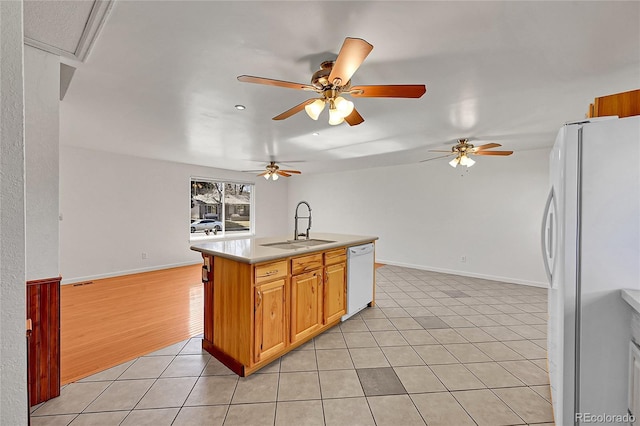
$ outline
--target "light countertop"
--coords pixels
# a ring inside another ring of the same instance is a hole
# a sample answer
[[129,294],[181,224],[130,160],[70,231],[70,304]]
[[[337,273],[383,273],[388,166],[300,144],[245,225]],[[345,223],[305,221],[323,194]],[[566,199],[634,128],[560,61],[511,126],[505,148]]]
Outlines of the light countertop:
[[636,312],[640,313],[640,290],[622,289],[621,292],[622,297]]
[[[338,247],[353,246],[378,240],[378,236],[368,236],[311,232],[310,239],[327,240],[332,242],[306,247],[300,247],[284,249],[264,246],[266,244],[291,241],[291,236],[286,236],[262,238],[248,238],[205,242],[192,245],[190,249],[211,255],[223,257],[250,264],[259,263],[293,256],[297,256]],[[300,241],[304,241],[304,237],[301,237]]]

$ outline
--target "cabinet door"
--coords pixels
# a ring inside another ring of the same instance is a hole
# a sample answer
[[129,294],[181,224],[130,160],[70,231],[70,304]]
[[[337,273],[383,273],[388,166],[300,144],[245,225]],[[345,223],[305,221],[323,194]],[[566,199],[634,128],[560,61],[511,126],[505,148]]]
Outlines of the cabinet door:
[[291,281],[291,341],[292,343],[304,338],[313,333],[320,327],[322,322],[321,313],[322,293],[321,295],[322,279],[322,269],[303,274],[292,276]]
[[323,305],[324,309],[323,321],[324,325],[342,317],[346,312],[346,263],[340,263],[328,266],[325,269],[324,295],[324,301]]
[[284,349],[286,344],[286,279],[281,279],[273,282],[260,285],[255,288],[255,293],[254,297],[255,303],[255,340],[254,361],[258,362],[267,357]]
[[640,348],[632,342],[630,344],[630,355],[629,378],[629,411],[637,417],[640,415]]

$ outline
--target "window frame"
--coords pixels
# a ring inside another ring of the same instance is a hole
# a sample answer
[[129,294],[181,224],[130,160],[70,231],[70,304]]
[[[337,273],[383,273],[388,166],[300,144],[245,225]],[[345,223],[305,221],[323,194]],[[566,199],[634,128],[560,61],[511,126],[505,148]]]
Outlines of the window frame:
[[[202,181],[222,184],[222,207],[219,220],[222,224],[222,231],[217,234],[211,233],[207,236],[206,233],[191,233],[189,229],[189,242],[227,240],[251,237],[255,236],[255,194],[256,186],[255,182],[238,179],[219,178],[191,175],[189,179],[189,206],[191,205],[192,197],[192,190],[194,181]],[[237,185],[246,185],[250,186],[249,210],[249,231],[227,232],[225,224],[226,208],[225,198],[226,194],[226,184]],[[193,220],[191,216],[192,211],[192,207],[189,207],[189,224]],[[197,220],[209,220],[204,217]]]

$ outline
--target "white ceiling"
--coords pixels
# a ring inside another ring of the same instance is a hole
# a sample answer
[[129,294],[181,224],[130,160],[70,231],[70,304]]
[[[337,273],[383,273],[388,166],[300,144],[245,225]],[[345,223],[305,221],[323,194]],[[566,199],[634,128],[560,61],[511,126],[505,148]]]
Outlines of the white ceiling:
[[[551,145],[562,122],[582,118],[595,97],[640,87],[640,2],[536,2],[264,1],[116,1],[85,63],[80,63],[61,107],[61,144],[236,170],[261,168],[271,157],[281,161],[305,160],[294,165],[304,173],[417,162],[435,155],[426,151],[466,136],[496,142],[516,151]],[[316,123],[303,112],[281,122],[270,118],[311,97],[313,93],[237,82],[236,77],[243,74],[306,83],[322,61],[334,58],[346,36],[363,38],[375,47],[353,78],[353,84],[427,84],[427,93],[420,99],[392,99],[352,98],[366,122],[358,126],[329,126],[326,110]],[[243,112],[233,108],[236,103],[248,107]]]

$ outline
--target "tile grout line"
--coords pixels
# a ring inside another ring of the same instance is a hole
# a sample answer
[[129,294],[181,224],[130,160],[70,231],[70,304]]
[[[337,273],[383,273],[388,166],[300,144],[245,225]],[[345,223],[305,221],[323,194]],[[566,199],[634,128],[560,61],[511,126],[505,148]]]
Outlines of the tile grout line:
[[[324,423],[326,424],[325,400],[339,399],[324,397],[320,376],[321,371],[318,358],[319,350],[345,349],[353,366],[345,370],[357,370],[351,350],[373,348],[381,352],[385,361],[399,379],[395,370],[403,365],[393,366],[385,349],[390,348],[412,348],[427,369],[441,385],[448,395],[453,396],[452,391],[447,388],[431,367],[437,365],[460,365],[487,389],[512,412],[522,419],[495,391],[505,389],[527,388],[548,404],[548,400],[532,387],[538,386],[542,389],[549,384],[531,385],[524,383],[520,386],[515,385],[491,388],[469,369],[467,365],[486,363],[491,363],[504,369],[509,374],[519,380],[514,374],[501,365],[506,362],[524,362],[529,366],[534,365],[536,371],[546,372],[546,370],[535,362],[544,359],[543,357],[531,357],[526,350],[527,346],[533,344],[530,349],[546,351],[544,344],[544,304],[542,293],[544,289],[536,291],[516,287],[510,284],[506,287],[495,281],[465,279],[464,282],[457,282],[444,274],[411,274],[409,268],[398,268],[400,274],[396,274],[394,268],[387,274],[380,274],[378,281],[381,299],[388,301],[387,306],[376,306],[371,317],[365,316],[363,311],[357,316],[364,325],[364,330],[358,330],[358,326],[351,330],[343,330],[341,325],[339,331],[344,347],[336,348],[318,348],[314,338],[312,341],[315,358],[315,371],[320,394],[320,398]],[[421,310],[446,322],[449,329],[462,340],[456,343],[446,343],[449,339],[437,338],[426,328],[404,328],[410,324],[402,324],[401,319],[407,318],[414,321]],[[441,346],[456,362],[452,364],[429,363],[415,350],[416,346]],[[492,343],[500,343],[523,359],[497,361],[476,345],[480,343]],[[487,356],[488,360],[464,362],[446,347],[451,345],[469,345]],[[349,346],[346,337],[349,333],[356,333],[365,331],[372,339],[374,346],[358,348]],[[188,343],[188,340],[158,376],[154,378],[152,384],[128,413],[122,421],[127,419],[171,365],[181,354]],[[412,330],[425,331],[434,341],[427,344],[409,343],[404,333]],[[500,319],[500,323],[491,326],[469,325],[457,319],[466,319],[467,315],[478,315],[489,320]],[[81,414],[86,413],[86,409],[108,390],[116,380],[120,382],[141,380],[145,378],[124,379],[118,380],[135,364],[131,364],[121,373],[79,413],[75,414],[73,421]],[[459,300],[451,295],[439,297],[426,297],[431,292],[440,292],[445,289],[470,292],[468,300]],[[276,396],[273,423],[277,423],[281,379],[282,369],[282,359],[279,357],[276,386]],[[472,341],[463,334],[459,329],[464,329],[481,331],[492,340]],[[194,383],[171,422],[176,421],[198,382],[202,378],[208,363],[201,370]],[[239,380],[236,380],[230,401],[225,404],[223,423],[227,421],[231,405],[244,405],[244,403],[232,404],[239,385]],[[412,400],[412,405],[418,412],[423,421],[427,420],[417,406],[411,395],[437,393],[442,391],[409,393],[401,380],[406,395]],[[498,327],[520,338],[516,339],[497,337],[487,331],[487,327],[496,327],[495,333],[503,333]],[[473,308],[477,306],[486,306],[501,312],[486,314]],[[368,397],[364,395],[373,422],[378,423],[375,417]],[[394,340],[396,334],[407,344],[402,344],[384,336],[384,332],[396,333],[387,337]],[[424,303],[436,303],[432,307],[439,307],[440,315],[434,313]],[[384,319],[388,324],[375,324],[383,321],[370,321]],[[462,407],[465,413],[476,423],[475,419]],[[500,297],[496,293],[501,289],[505,289]],[[538,317],[542,323],[536,324],[537,320],[532,317]],[[151,410],[159,410],[167,407],[156,407]],[[358,375],[358,382],[362,390],[362,383]],[[453,327],[457,323],[462,325],[458,327]],[[314,399],[298,401],[317,401]],[[454,396],[457,405],[461,405]],[[516,328],[519,332],[514,331],[511,327]],[[503,323],[514,323],[507,326]],[[472,389],[462,389],[456,392]],[[355,396],[347,398],[361,398]],[[33,412],[39,411],[40,407]],[[525,333],[527,337],[520,334]]]

